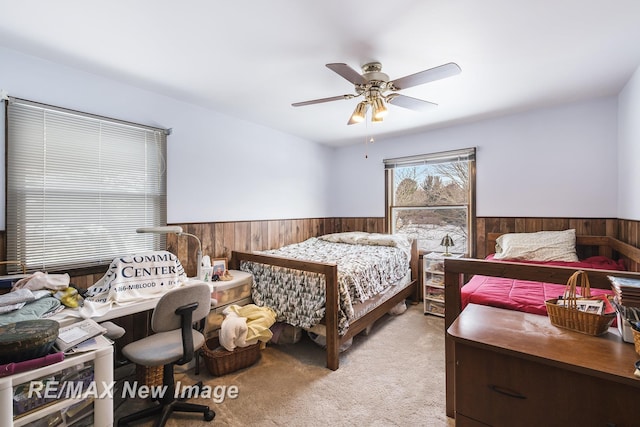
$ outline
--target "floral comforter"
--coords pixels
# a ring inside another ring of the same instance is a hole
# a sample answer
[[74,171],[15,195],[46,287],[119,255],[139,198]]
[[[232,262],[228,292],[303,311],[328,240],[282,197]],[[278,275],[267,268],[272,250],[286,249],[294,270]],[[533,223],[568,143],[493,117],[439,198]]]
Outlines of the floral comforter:
[[[366,300],[385,291],[408,273],[410,262],[410,243],[404,236],[364,233],[337,233],[310,239],[278,249],[261,252],[268,254],[297,259],[337,264],[338,272],[338,291],[339,295],[338,326],[340,335],[345,333],[354,314],[352,303]],[[324,275],[259,263],[242,261],[239,268],[254,275],[254,284],[252,295],[255,304],[272,308],[277,314],[277,320],[301,327],[308,328],[319,323],[325,314],[325,290],[326,284]]]

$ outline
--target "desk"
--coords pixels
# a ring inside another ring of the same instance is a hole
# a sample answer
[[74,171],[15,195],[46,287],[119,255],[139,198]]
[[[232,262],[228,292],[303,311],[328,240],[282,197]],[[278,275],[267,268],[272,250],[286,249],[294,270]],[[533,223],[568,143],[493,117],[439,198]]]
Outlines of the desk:
[[[105,390],[105,385],[111,384],[113,380],[113,345],[97,350],[67,357],[61,362],[40,368],[6,377],[0,378],[0,426],[22,426],[68,408],[78,402],[73,399],[61,399],[13,421],[13,395],[14,387],[47,376],[53,375],[73,366],[87,362],[93,362],[94,368],[94,377],[99,395]],[[241,294],[246,297],[245,293],[250,291],[253,278],[249,273],[231,270],[233,280],[210,283],[214,286],[219,283],[217,296],[226,304],[219,304],[215,298],[211,300],[212,312],[217,312],[227,305],[237,301],[239,285],[245,290]],[[104,315],[91,318],[98,323],[147,311],[154,309],[162,295],[157,297],[123,305],[115,305]],[[99,427],[111,427],[113,423],[113,398],[107,394],[104,398],[94,400],[94,426]],[[76,309],[66,309],[50,318],[59,322],[62,327],[82,319]]]
[[[211,306],[213,308],[239,301],[245,299],[250,296],[250,292],[253,279],[251,274],[243,271],[229,270],[234,279],[227,281],[210,282],[213,287]],[[162,295],[162,293],[156,297],[119,305],[115,303],[108,312],[101,316],[91,318],[98,323],[143,312],[154,309]],[[79,320],[80,316],[77,309],[66,309],[49,318],[59,322],[61,326],[65,326]],[[214,295],[217,299],[213,299]]]
[[469,304],[447,331],[455,341],[455,406],[457,427],[484,425],[503,426],[629,425],[638,425],[637,399],[640,394],[640,380],[633,375],[635,362],[638,358],[633,345],[624,343],[615,328],[603,336],[595,337],[559,328],[550,324],[548,317],[485,306]]
[[[151,298],[123,305],[118,305],[114,304],[108,312],[101,316],[91,318],[98,323],[154,309],[158,302],[161,296],[155,298]],[[77,309],[70,309],[68,308],[49,318],[55,320],[62,326],[66,326],[82,319],[79,314]]]

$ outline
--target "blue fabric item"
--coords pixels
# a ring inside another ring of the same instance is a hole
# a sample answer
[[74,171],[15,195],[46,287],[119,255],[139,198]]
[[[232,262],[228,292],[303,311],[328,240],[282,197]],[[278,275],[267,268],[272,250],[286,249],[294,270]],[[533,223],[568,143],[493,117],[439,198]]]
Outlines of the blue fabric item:
[[57,309],[61,305],[60,301],[52,297],[45,297],[27,304],[21,308],[12,312],[3,314],[0,315],[0,326],[21,321],[38,319],[42,318],[44,314]]

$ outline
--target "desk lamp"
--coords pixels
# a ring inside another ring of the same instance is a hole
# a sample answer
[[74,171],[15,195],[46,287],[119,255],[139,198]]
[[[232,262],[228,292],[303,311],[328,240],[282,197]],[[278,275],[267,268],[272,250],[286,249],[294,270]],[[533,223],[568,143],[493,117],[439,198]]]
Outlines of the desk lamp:
[[454,245],[454,243],[451,237],[447,234],[442,238],[440,245],[445,247],[445,252],[442,256],[451,256],[451,253],[449,253],[449,247]]
[[202,249],[202,245],[200,239],[196,235],[189,233],[183,231],[182,227],[178,226],[160,226],[156,227],[145,227],[136,229],[136,233],[143,233],[166,234],[176,234],[179,236],[183,235],[192,237],[196,239],[198,243],[197,260],[197,279],[201,279],[201,273],[202,255],[203,257]]

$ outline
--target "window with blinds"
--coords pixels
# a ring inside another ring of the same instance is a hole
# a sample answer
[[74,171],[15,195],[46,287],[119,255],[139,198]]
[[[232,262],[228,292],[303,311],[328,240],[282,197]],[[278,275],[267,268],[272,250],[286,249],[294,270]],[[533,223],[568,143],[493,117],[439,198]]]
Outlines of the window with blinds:
[[419,249],[428,252],[443,252],[442,239],[447,235],[452,238],[454,245],[448,249],[452,252],[471,255],[475,253],[473,242],[475,215],[475,148],[466,149],[384,160],[386,179],[387,220],[389,229],[392,233],[407,234],[418,240]]
[[160,235],[136,234],[137,227],[166,225],[166,130],[147,127],[14,98],[10,98],[7,109],[7,192],[6,223],[7,259],[18,260],[24,263],[29,271],[58,271],[109,264],[116,256],[163,248],[165,242]]

